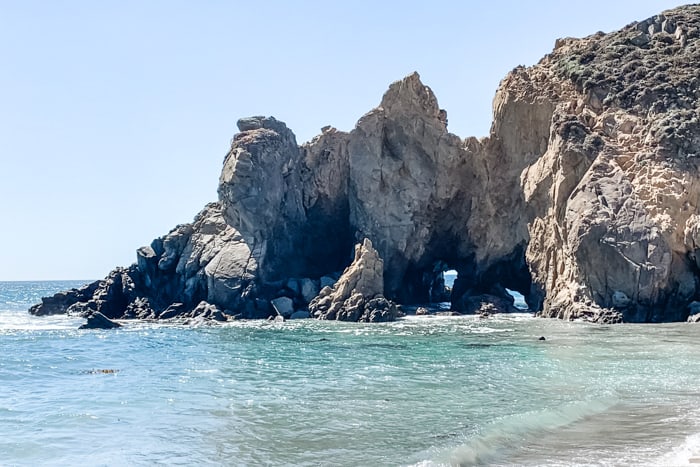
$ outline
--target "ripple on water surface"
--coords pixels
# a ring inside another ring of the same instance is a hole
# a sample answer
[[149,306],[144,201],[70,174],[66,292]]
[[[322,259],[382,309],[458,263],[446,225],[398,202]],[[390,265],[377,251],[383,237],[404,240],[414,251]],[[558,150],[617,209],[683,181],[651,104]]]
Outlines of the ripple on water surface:
[[137,323],[112,331],[77,331],[75,322],[61,318],[30,318],[0,311],[0,410],[0,465],[88,465],[217,464],[233,465],[278,464],[311,465],[493,464],[554,465],[577,463],[662,465],[689,458],[695,448],[700,390],[700,349],[689,325],[634,326],[600,326],[530,318],[526,315],[504,316],[483,320],[474,317],[405,319],[395,323],[372,325],[311,321],[233,323],[226,326],[197,329]]

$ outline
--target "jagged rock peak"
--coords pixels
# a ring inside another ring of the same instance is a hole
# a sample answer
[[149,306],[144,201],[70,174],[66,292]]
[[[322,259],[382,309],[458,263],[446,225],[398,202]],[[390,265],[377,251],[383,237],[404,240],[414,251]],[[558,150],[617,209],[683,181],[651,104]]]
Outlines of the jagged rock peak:
[[431,117],[437,118],[441,118],[441,111],[446,116],[445,111],[439,108],[437,99],[431,88],[423,84],[418,73],[414,72],[406,77],[391,84],[381,101],[380,107],[389,113],[405,111],[407,107]]
[[253,117],[242,118],[237,121],[237,126],[240,132],[244,132],[262,129],[266,129],[274,131],[281,134],[288,132],[289,130],[284,122],[279,121],[273,117],[257,116],[251,116]]
[[353,262],[345,271],[334,287],[339,296],[346,297],[354,293],[360,293],[371,298],[384,293],[383,269],[383,261],[369,239],[365,238],[362,243],[355,246],[355,252]]

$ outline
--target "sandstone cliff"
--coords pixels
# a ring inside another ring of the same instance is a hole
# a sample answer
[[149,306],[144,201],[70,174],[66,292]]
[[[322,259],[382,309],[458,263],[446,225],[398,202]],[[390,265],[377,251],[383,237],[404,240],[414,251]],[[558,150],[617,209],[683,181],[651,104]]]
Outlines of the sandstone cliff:
[[[274,117],[241,118],[219,180],[219,203],[207,206],[192,224],[181,226],[139,251],[137,265],[111,273],[106,280],[44,300],[32,313],[99,311],[109,317],[161,317],[193,312],[204,300],[231,316],[264,317],[274,313],[269,301],[285,297],[287,312],[306,309],[315,295],[352,261],[353,245],[369,238],[383,266],[383,274],[373,276],[378,290],[389,299],[408,304],[442,300],[445,293],[442,272],[450,267],[460,273],[450,294],[454,310],[469,312],[486,299],[507,310],[513,302],[505,288],[521,291],[531,308],[542,316],[640,322],[685,320],[700,297],[700,171],[700,82],[696,65],[700,59],[700,5],[677,8],[610,34],[599,33],[583,39],[560,39],[552,52],[531,68],[515,68],[501,83],[494,99],[494,119],[489,137],[461,139],[447,130],[447,115],[416,73],[392,84],[378,107],[363,116],[349,133],[326,127],[310,142],[299,146],[292,131]],[[359,319],[364,313],[343,313],[339,315]],[[319,316],[328,316],[326,299]],[[345,294],[334,302],[348,303]]]

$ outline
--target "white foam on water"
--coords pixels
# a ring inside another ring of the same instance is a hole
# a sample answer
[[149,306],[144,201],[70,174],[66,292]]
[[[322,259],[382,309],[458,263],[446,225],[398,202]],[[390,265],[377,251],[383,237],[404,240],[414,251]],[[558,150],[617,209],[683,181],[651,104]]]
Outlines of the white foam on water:
[[556,408],[533,411],[503,417],[487,427],[480,433],[458,446],[447,449],[430,460],[423,461],[420,465],[440,466],[445,465],[485,465],[497,463],[507,457],[512,452],[534,437],[556,430],[583,419],[603,412],[613,406],[617,401],[613,398],[579,401],[566,404]]
[[76,329],[86,321],[83,318],[75,317],[69,317],[65,315],[41,316],[33,316],[26,311],[0,310],[0,332],[9,331],[26,331],[49,330],[59,330]]
[[658,459],[658,464],[654,465],[667,466],[675,466],[700,465],[700,433],[695,433],[686,437],[683,443],[675,448],[669,453]]

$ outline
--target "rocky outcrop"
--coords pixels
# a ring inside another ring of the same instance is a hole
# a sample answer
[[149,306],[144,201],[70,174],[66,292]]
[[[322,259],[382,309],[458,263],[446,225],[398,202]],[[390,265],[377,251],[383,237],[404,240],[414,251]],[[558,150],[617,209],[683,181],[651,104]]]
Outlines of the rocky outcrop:
[[700,6],[688,6],[667,12],[608,35],[598,34],[581,40],[567,39],[558,41],[556,49],[535,67],[514,71],[509,88],[518,94],[546,96],[553,104],[551,132],[544,155],[524,170],[521,178],[529,213],[529,243],[526,255],[535,286],[544,298],[541,315],[568,318],[582,317],[590,309],[616,310],[628,321],[638,322],[686,320],[688,303],[698,295],[698,267],[695,258],[697,250],[693,238],[700,197],[698,166],[700,159],[699,81],[695,64],[700,57]]
[[394,303],[388,300],[383,296],[384,288],[384,264],[377,251],[373,247],[370,240],[365,239],[362,244],[356,245],[354,259],[351,265],[346,269],[333,287],[325,287],[317,297],[313,299],[309,305],[309,311],[311,315],[319,319],[348,321],[375,322],[394,321],[397,317],[398,309]]
[[[219,203],[208,205],[191,224],[182,225],[137,252],[137,265],[113,271],[105,280],[49,298],[31,310],[35,315],[55,312],[102,313],[107,317],[160,318],[187,316],[204,300],[226,315],[253,318],[305,316],[307,306],[313,315],[326,319],[381,320],[393,315],[391,300],[413,304],[443,300],[446,292],[441,274],[448,268],[459,271],[450,298],[454,310],[468,314],[515,310],[507,288],[523,293],[530,309],[544,316],[605,322],[686,321],[692,303],[700,300],[700,81],[695,64],[700,60],[700,5],[677,8],[609,34],[599,33],[584,39],[558,39],[553,51],[532,68],[517,67],[501,82],[494,100],[494,120],[488,138],[459,138],[447,130],[447,115],[416,73],[390,85],[379,106],[362,117],[350,133],[325,126],[319,136],[299,147],[291,130],[271,116],[240,119],[219,179]],[[323,287],[352,261],[353,244],[362,242],[354,258],[372,266],[360,273],[352,265],[334,288]]]
[[97,281],[79,288],[66,291],[59,292],[50,297],[43,297],[41,303],[33,305],[29,310],[29,313],[38,316],[42,316],[60,314],[64,314],[68,312],[69,307],[77,303],[82,299],[86,297],[92,297],[101,282]]
[[[452,294],[458,299],[465,295],[489,293],[509,300],[504,286],[529,293],[530,277],[524,260],[527,232],[525,221],[519,218],[516,228],[502,210],[524,212],[521,192],[502,190],[505,183],[517,184],[520,171],[539,154],[528,153],[529,159],[496,151],[503,142],[526,151],[506,129],[498,130],[496,142],[471,138],[464,141],[447,131],[446,111],[440,109],[433,93],[415,73],[391,85],[379,106],[361,118],[354,130],[347,134],[326,126],[320,136],[298,149],[294,144],[293,134],[280,122],[272,118],[256,117],[239,121],[240,134],[234,138],[220,180],[219,193],[226,221],[240,229],[250,245],[263,281],[281,280],[290,277],[315,277],[347,266],[353,241],[371,238],[385,264],[385,288],[387,297],[410,303],[444,300],[443,270],[454,268],[460,272],[460,279]],[[547,119],[529,111],[528,118]],[[484,195],[492,190],[494,201]]]
[[239,233],[224,221],[218,203],[211,203],[197,215],[193,223],[177,226],[168,234],[153,241],[150,246],[140,248],[137,252],[137,263],[127,268],[117,268],[104,279],[84,287],[43,299],[41,303],[31,308],[30,313],[37,315],[63,313],[87,316],[98,312],[111,319],[132,319],[190,317],[203,313],[192,313],[202,302],[215,304],[230,315],[237,315],[247,318],[264,318],[270,314],[269,304],[263,301],[257,301],[258,289],[254,280],[256,276],[256,263],[247,244]]
[[269,282],[295,277],[318,276],[341,269],[346,265],[352,240],[349,233],[347,200],[344,188],[347,184],[347,165],[341,137],[336,139],[337,132],[328,130],[312,144],[302,148],[298,147],[293,133],[281,122],[271,117],[252,117],[238,121],[240,133],[235,136],[223,166],[218,190],[225,220],[239,231],[252,252],[258,266],[258,275],[262,281]]

